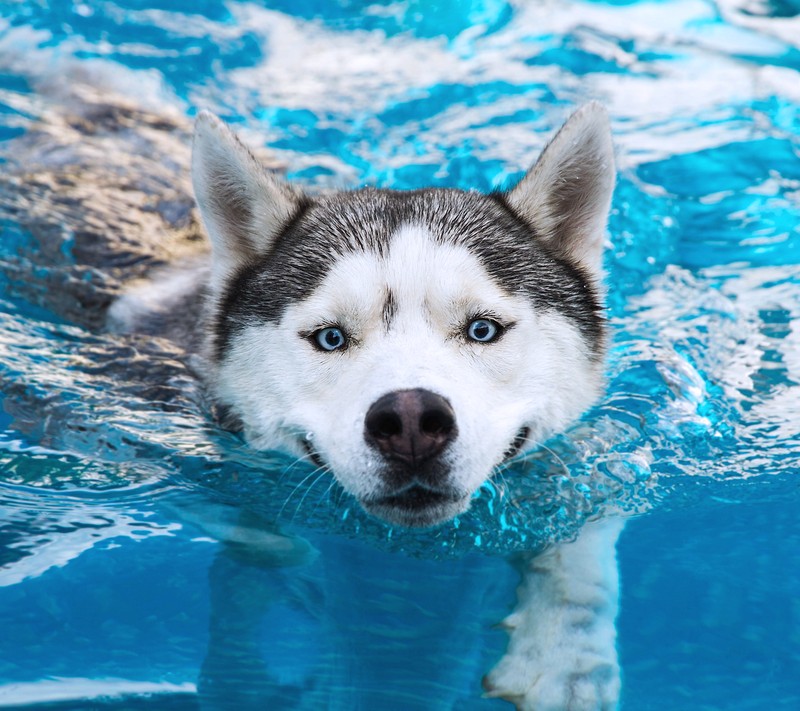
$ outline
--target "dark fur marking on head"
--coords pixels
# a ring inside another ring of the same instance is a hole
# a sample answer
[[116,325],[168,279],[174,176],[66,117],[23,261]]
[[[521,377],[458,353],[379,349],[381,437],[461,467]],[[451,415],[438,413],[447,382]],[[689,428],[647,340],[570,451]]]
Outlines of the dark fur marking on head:
[[451,189],[429,189],[409,191],[379,190],[369,188],[306,201],[277,237],[269,253],[250,262],[233,277],[219,302],[214,325],[214,355],[218,361],[222,359],[233,335],[250,325],[278,321],[289,304],[307,298],[321,282],[339,257],[354,252],[387,253],[392,235],[404,224],[423,225],[440,243],[464,245],[478,258],[492,278],[508,293],[525,295],[539,308],[556,310],[574,322],[590,347],[586,350],[602,358],[604,326],[600,298],[591,278],[580,268],[551,253],[526,222],[515,213],[500,194],[487,195]]
[[390,289],[387,290],[382,312],[382,318],[384,325],[387,330],[389,329],[396,313],[397,305],[394,295]]
[[[552,252],[540,239],[536,242],[564,272],[566,279],[571,289],[576,289],[574,293],[565,292],[561,301],[555,300],[556,304],[565,305],[570,309],[568,314],[576,322],[585,338],[596,347],[591,352],[599,361],[604,356],[605,314],[601,295],[593,277],[582,266],[573,263]],[[524,224],[535,240],[537,237],[536,230],[530,225],[509,206],[504,193],[494,192],[487,195],[517,220]]]
[[312,199],[304,197],[298,201],[297,209],[286,224],[272,249],[264,256],[259,259],[255,255],[230,279],[213,312],[211,323],[211,352],[215,361],[220,361],[233,333],[246,326],[247,322],[240,322],[230,318],[231,312],[238,303],[251,301],[247,292],[249,283],[262,269],[263,262],[274,252],[280,237],[293,229],[297,222],[301,220],[312,204]]

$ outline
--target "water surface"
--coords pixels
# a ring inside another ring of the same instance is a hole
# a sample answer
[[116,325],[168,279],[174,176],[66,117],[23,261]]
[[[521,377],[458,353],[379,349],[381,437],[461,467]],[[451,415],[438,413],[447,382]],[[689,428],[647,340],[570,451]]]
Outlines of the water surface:
[[[127,708],[196,708],[198,678],[230,676],[226,686],[204,689],[208,698],[226,698],[232,708],[308,708],[502,709],[506,704],[481,698],[480,678],[502,654],[505,633],[491,626],[511,610],[516,577],[505,556],[572,535],[585,520],[612,506],[634,514],[619,544],[622,585],[619,646],[624,673],[623,710],[796,709],[800,703],[800,569],[797,565],[800,439],[800,6],[792,2],[664,0],[657,2],[344,2],[175,1],[9,2],[0,11],[0,140],[21,136],[49,104],[42,76],[64,83],[77,73],[142,105],[193,116],[199,106],[212,109],[287,164],[290,176],[316,188],[369,184],[405,188],[435,185],[487,190],[512,184],[573,107],[595,98],[609,106],[621,169],[610,222],[606,267],[613,341],[607,395],[576,425],[481,489],[468,515],[427,533],[393,530],[367,517],[337,486],[285,457],[253,454],[234,436],[216,429],[175,347],[106,334],[71,323],[19,285],[50,283],[51,273],[26,252],[31,238],[10,216],[0,227],[0,397],[0,707],[62,700],[54,708],[89,708],[122,697]],[[219,539],[245,509],[255,532],[274,525],[296,542],[294,566],[265,570],[220,553]],[[257,654],[235,649],[214,656],[212,640],[239,625],[259,626]],[[139,375],[154,368],[170,387],[169,408],[154,402]],[[260,657],[263,667],[236,663]]]

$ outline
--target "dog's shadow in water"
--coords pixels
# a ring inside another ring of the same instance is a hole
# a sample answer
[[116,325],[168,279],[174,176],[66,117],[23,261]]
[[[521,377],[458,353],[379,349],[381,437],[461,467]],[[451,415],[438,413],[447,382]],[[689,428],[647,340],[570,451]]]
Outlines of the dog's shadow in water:
[[237,541],[224,543],[209,570],[211,608],[208,650],[197,685],[202,710],[207,711],[230,709],[383,709],[426,710],[464,708],[471,701],[482,708],[505,707],[501,702],[480,701],[482,677],[504,649],[507,635],[493,624],[510,610],[517,577],[505,560],[474,556],[425,560],[379,549],[366,542],[320,536],[313,549],[302,539],[282,538],[256,529],[258,522],[245,514],[235,535]]

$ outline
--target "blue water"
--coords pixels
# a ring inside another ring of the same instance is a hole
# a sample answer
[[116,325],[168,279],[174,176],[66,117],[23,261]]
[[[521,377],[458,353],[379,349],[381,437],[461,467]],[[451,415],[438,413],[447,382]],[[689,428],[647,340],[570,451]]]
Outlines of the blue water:
[[[471,511],[452,524],[427,532],[394,531],[366,517],[348,497],[282,456],[257,456],[210,423],[179,356],[165,345],[156,358],[181,396],[165,411],[105,366],[110,359],[124,366],[154,355],[137,341],[81,330],[19,293],[7,275],[14,264],[35,283],[42,269],[14,261],[27,236],[11,219],[0,225],[0,398],[0,707],[196,709],[201,694],[231,708],[502,709],[511,706],[481,697],[480,678],[502,654],[506,634],[494,625],[512,609],[516,577],[505,556],[572,535],[586,518],[611,505],[632,515],[619,544],[622,596],[618,628],[625,711],[800,709],[800,291],[800,5],[794,0],[504,2],[500,0],[319,1],[128,0],[71,2],[18,0],[0,6],[0,140],[23,135],[41,108],[37,77],[66,75],[76,62],[99,82],[150,106],[173,106],[188,117],[206,106],[269,146],[295,178],[315,187],[368,184],[406,188],[433,185],[488,189],[511,184],[573,107],[597,98],[610,108],[620,167],[607,253],[609,315],[614,334],[607,393],[579,424],[480,492]],[[270,566],[224,550],[218,540],[244,510],[255,533],[275,524],[295,542],[290,566]],[[243,628],[256,630],[249,650],[217,644]]]

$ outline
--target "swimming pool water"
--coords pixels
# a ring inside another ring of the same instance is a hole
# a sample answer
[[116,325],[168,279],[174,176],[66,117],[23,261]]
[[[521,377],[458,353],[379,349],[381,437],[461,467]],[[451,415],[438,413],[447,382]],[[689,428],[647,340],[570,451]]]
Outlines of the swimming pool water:
[[[42,280],[42,267],[20,260],[29,236],[4,213],[0,261],[0,707],[199,709],[201,696],[214,708],[503,709],[506,703],[481,698],[480,678],[502,654],[506,634],[494,626],[511,608],[517,578],[504,557],[574,533],[584,520],[609,505],[634,513],[619,543],[622,589],[619,637],[625,710],[800,709],[800,477],[800,4],[789,1],[700,0],[523,2],[457,0],[252,2],[203,0],[13,1],[0,7],[0,139],[13,142],[42,110],[41,76],[69,79],[77,66],[95,81],[149,106],[173,106],[189,117],[204,106],[257,137],[287,164],[290,176],[316,187],[368,184],[406,188],[435,185],[487,190],[511,184],[573,107],[594,98],[609,106],[621,169],[610,222],[607,256],[609,317],[614,331],[607,394],[578,424],[480,491],[470,512],[451,525],[424,532],[393,530],[368,518],[341,492],[284,457],[253,454],[234,436],[213,429],[178,351],[71,325],[18,288],[19,279]],[[253,517],[252,536],[267,519],[295,538],[294,566],[263,569],[221,552],[218,537],[243,508]],[[143,362],[155,362],[174,392],[173,408],[155,408],[135,375]],[[255,652],[212,643],[244,625],[258,630]]]

